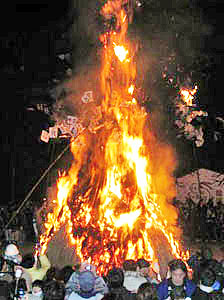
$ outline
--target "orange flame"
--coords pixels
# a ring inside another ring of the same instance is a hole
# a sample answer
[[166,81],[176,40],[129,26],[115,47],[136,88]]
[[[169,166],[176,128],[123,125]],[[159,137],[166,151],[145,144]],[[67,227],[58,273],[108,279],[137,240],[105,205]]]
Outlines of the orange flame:
[[196,94],[198,87],[196,86],[195,85],[194,89],[191,90],[186,88],[181,88],[180,91],[181,97],[183,101],[188,105],[186,106],[191,106],[193,105],[194,95]]
[[91,135],[87,130],[76,140],[71,143],[71,151],[74,156],[74,162],[68,173],[59,177],[57,185],[58,191],[56,205],[52,213],[48,213],[45,225],[46,230],[40,239],[43,253],[45,251],[52,235],[59,229],[61,224],[66,222],[67,233],[81,261],[87,261],[97,266],[97,271],[101,273],[106,271],[114,265],[119,267],[125,259],[137,259],[143,257],[150,261],[158,259],[153,245],[153,232],[159,230],[165,237],[171,249],[172,254],[178,258],[188,258],[189,253],[182,252],[179,242],[176,238],[177,232],[174,227],[177,211],[167,203],[163,192],[172,195],[173,180],[169,174],[170,164],[166,158],[172,156],[165,146],[161,153],[167,153],[163,158],[163,165],[158,167],[153,176],[150,171],[153,169],[151,160],[150,147],[146,142],[144,134],[146,126],[146,113],[133,96],[135,88],[136,64],[134,59],[135,49],[126,39],[128,19],[124,5],[129,1],[115,0],[110,0],[103,6],[101,13],[106,17],[116,15],[116,31],[107,32],[101,39],[104,43],[102,60],[101,85],[104,96],[102,103],[102,108],[104,112],[104,131]]

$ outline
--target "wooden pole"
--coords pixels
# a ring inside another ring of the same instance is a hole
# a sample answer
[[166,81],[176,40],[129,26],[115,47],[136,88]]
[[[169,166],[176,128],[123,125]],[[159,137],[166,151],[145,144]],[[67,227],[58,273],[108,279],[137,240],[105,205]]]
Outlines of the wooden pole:
[[12,216],[6,225],[4,229],[4,230],[8,228],[8,227],[11,223],[13,220],[18,214],[22,208],[27,202],[32,194],[39,185],[49,172],[59,159],[63,156],[65,152],[69,149],[71,142],[70,142],[57,157],[49,166],[44,172],[41,177],[40,177],[36,183],[29,192],[21,204],[18,208],[12,215]]

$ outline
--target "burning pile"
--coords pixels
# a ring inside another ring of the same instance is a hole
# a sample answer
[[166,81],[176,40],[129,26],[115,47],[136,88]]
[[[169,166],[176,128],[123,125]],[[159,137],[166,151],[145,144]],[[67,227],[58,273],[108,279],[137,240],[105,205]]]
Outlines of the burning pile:
[[[158,142],[148,128],[147,123],[147,112],[139,105],[135,95],[136,65],[135,56],[136,48],[125,38],[130,18],[130,7],[127,0],[110,0],[101,9],[102,15],[107,19],[116,17],[116,27],[100,37],[103,44],[101,82],[101,88],[104,96],[101,103],[102,115],[101,125],[95,132],[85,129],[71,144],[71,151],[74,156],[74,161],[68,173],[60,176],[57,183],[57,199],[53,212],[48,214],[45,225],[46,230],[39,239],[44,253],[53,234],[58,231],[62,224],[66,224],[67,231],[70,241],[81,261],[87,261],[97,266],[99,273],[106,271],[114,265],[120,266],[125,259],[137,259],[142,257],[151,261],[158,259],[158,255],[154,239],[157,234],[162,235],[169,245],[172,255],[178,258],[183,258],[185,254],[180,249],[178,232],[175,226],[176,210],[166,201],[174,196],[174,182],[171,175],[174,167],[174,161],[171,149],[167,146]],[[157,155],[163,163],[155,167],[152,158],[153,151],[160,151]]]

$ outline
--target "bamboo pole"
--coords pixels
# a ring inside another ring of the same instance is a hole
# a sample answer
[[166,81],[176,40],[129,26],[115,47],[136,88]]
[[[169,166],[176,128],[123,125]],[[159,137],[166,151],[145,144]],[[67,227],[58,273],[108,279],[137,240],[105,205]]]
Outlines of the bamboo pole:
[[34,185],[25,198],[21,204],[18,208],[12,215],[12,216],[6,225],[4,229],[4,230],[8,228],[8,227],[11,223],[15,217],[16,217],[23,207],[27,202],[32,194],[42,181],[49,172],[59,159],[63,156],[65,152],[69,149],[71,142],[70,142],[57,157],[49,166],[44,172],[42,175]]

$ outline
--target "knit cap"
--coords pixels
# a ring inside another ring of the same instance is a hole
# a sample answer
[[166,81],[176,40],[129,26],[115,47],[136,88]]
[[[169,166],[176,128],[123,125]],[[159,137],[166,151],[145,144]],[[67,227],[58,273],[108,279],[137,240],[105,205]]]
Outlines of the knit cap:
[[5,253],[6,256],[14,256],[19,254],[19,251],[17,247],[15,246],[17,245],[11,244],[10,244],[6,246]]
[[79,278],[79,283],[81,291],[89,293],[87,292],[89,292],[93,290],[95,286],[95,276],[93,272],[89,271],[84,271],[80,273]]

